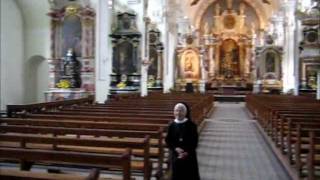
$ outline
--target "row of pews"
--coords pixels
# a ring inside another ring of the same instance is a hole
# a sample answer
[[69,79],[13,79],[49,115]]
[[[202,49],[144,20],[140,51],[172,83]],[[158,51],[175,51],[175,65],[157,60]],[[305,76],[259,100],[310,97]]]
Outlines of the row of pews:
[[246,105],[249,110],[255,117],[266,133],[278,148],[286,159],[291,168],[295,170],[296,174],[299,179],[306,179],[311,180],[320,179],[320,106],[320,102],[309,97],[280,95],[248,95],[246,98]]
[[[181,101],[186,102],[191,106],[192,118],[199,125],[213,107],[213,97],[199,94],[152,94],[147,97],[128,96],[115,98],[103,104],[93,104],[92,96],[86,99],[26,105],[18,105],[8,106],[8,118],[0,118],[0,157],[1,163],[16,163],[17,168],[8,168],[0,165],[0,178],[15,179],[120,179],[129,180],[139,176],[146,180],[153,178],[161,179],[166,170],[168,155],[164,140],[168,123],[173,120],[173,108],[176,103]],[[38,172],[35,166],[40,166],[49,171],[53,168],[56,173]],[[77,169],[67,172],[64,167]]]

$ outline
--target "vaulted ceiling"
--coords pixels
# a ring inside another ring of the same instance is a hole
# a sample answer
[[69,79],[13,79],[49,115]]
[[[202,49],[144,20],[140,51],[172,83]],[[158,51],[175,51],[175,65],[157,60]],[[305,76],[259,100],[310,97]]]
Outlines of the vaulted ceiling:
[[[197,28],[200,28],[201,24],[201,20],[208,9],[213,3],[221,2],[225,2],[229,0],[177,0],[173,0],[171,1],[176,1],[176,3],[181,5],[180,7],[182,8],[185,14],[189,18],[191,23]],[[240,0],[242,1],[255,10],[255,12],[259,19],[260,23],[260,28],[264,29],[266,25],[268,20],[272,15],[272,13],[276,12],[280,7],[280,3],[281,4],[283,0]]]

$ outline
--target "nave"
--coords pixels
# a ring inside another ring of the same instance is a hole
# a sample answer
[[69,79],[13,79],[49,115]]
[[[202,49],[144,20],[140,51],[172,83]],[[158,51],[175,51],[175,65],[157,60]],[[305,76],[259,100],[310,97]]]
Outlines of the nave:
[[259,130],[258,125],[249,115],[244,103],[215,103],[215,110],[211,117],[204,121],[204,126],[200,134],[198,149],[198,157],[201,179],[204,180],[284,180],[290,180],[290,178],[283,167],[274,154]]
[[[23,105],[9,105],[7,116],[0,119],[0,154],[1,162],[7,162],[13,164],[8,171],[8,167],[0,165],[0,178],[14,177],[23,179],[28,176],[35,180],[41,176],[43,180],[59,180],[68,177],[72,179],[79,176],[93,180],[109,178],[131,180],[169,179],[171,163],[168,149],[164,141],[167,131],[167,127],[173,118],[173,108],[177,102],[184,101],[191,105],[192,113],[192,119],[199,127],[200,137],[197,151],[201,178],[205,180],[260,179],[287,179],[316,180],[319,176],[320,158],[320,142],[319,113],[315,110],[319,109],[319,101],[309,97],[276,95],[246,95],[246,103],[214,103],[213,95],[179,93],[163,94],[155,93],[144,98],[137,95],[116,95],[104,104],[93,103],[93,97],[80,99]],[[37,165],[42,165],[47,172],[38,173]],[[70,171],[65,169],[66,165],[77,169]],[[53,167],[58,174],[49,173]],[[52,178],[48,178],[54,175],[64,176]],[[254,114],[254,118],[250,117],[250,113]],[[83,171],[87,172],[84,176]]]

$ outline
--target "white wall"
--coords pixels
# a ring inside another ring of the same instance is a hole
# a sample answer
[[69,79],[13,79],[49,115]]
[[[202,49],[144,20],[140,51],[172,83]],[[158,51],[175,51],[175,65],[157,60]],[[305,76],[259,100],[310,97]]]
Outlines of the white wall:
[[1,96],[1,109],[3,110],[7,104],[19,104],[24,103],[24,93],[25,89],[24,84],[24,70],[23,66],[24,54],[24,50],[23,46],[24,44],[23,33],[24,29],[21,11],[17,5],[15,0],[0,0],[1,8],[1,32],[0,36],[1,38],[1,65],[0,63],[1,71],[1,92],[0,90]]
[[44,91],[48,90],[48,85],[49,81],[48,74],[48,64],[46,58],[50,58],[50,18],[46,15],[50,9],[48,1],[30,0],[17,0],[17,4],[21,7],[24,23],[24,57],[25,77],[28,77],[25,81],[25,103],[40,102],[44,102]]

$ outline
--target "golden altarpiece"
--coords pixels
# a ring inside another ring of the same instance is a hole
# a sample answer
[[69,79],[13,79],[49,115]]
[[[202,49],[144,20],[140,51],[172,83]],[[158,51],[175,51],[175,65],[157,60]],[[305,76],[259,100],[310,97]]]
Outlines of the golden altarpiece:
[[187,85],[192,86],[192,88],[196,91],[200,91],[199,87],[201,82],[203,68],[201,68],[201,62],[203,59],[202,53],[200,53],[200,48],[196,44],[194,35],[190,34],[189,34],[184,37],[184,45],[176,49],[176,66],[175,72],[176,72],[175,76],[176,78],[175,85],[175,89],[179,91],[185,91]]
[[239,7],[239,10],[234,10],[230,1],[228,1],[226,10],[221,11],[221,6],[217,3],[214,7],[213,24],[211,28],[208,22],[206,22],[202,29],[203,35],[203,43],[205,47],[208,59],[208,77],[207,84],[211,87],[246,87],[247,85],[252,83],[251,75],[252,53],[252,32],[254,28],[246,26],[246,15],[244,14],[245,6],[242,2]]

